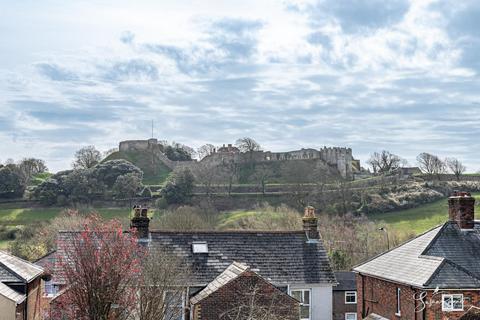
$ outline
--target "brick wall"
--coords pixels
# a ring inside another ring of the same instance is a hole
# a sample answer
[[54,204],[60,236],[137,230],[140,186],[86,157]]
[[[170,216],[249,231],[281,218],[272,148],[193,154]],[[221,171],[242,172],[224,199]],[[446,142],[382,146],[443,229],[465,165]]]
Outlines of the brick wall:
[[42,310],[42,298],[43,294],[42,293],[41,280],[39,277],[27,285],[28,298],[27,299],[27,320],[36,320],[40,319],[43,313]]
[[[358,319],[364,319],[361,317],[373,313],[375,313],[389,319],[408,320],[423,320],[423,312],[415,312],[416,307],[419,307],[419,303],[415,301],[414,296],[417,291],[409,286],[401,285],[371,277],[359,275],[357,274],[356,278],[357,284],[357,292],[358,298],[357,309]],[[397,309],[397,288],[401,289],[400,298],[401,296],[401,311],[400,316],[396,315]]]
[[[195,305],[193,312],[193,320],[211,320],[230,319],[228,315],[234,313],[238,312],[241,307],[242,312],[257,312],[263,315],[262,319],[270,319],[299,320],[299,305],[297,301],[278,289],[268,282],[254,273],[247,271],[236,279],[223,286],[213,293]],[[253,301],[253,309],[247,306]],[[265,314],[270,314],[270,317],[266,317]],[[256,293],[252,296],[253,290]],[[244,319],[241,315],[239,319]]]
[[[468,291],[442,291],[435,295],[432,290],[428,291],[425,300],[425,308],[422,308],[422,304],[414,299],[414,295],[418,296],[423,290],[370,277],[356,274],[358,300],[357,307],[358,318],[362,320],[362,311],[365,316],[372,313],[376,313],[389,319],[422,320],[457,320],[472,306],[480,307],[480,291],[476,290]],[[464,295],[464,311],[448,312],[442,311],[442,294],[454,294],[461,293]],[[401,288],[401,316],[395,315],[396,311],[396,288]]]

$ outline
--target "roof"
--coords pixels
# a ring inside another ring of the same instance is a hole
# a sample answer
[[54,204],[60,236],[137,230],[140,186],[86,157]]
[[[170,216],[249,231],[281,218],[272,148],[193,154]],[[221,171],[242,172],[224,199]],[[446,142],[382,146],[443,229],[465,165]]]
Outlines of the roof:
[[236,262],[233,262],[227,269],[218,276],[211,282],[201,291],[189,300],[192,304],[196,304],[218,290],[220,288],[233,280],[237,278],[250,268],[247,265]]
[[345,271],[341,271],[339,272],[335,272],[335,277],[337,281],[337,286],[333,287],[334,292],[335,291],[356,291],[356,285],[355,272]]
[[26,298],[26,295],[20,293],[12,289],[6,285],[2,283],[0,283],[0,295],[1,295],[10,300],[18,304],[22,303]]
[[[251,270],[276,286],[291,284],[329,284],[334,285],[336,281],[328,259],[326,251],[321,240],[317,243],[306,243],[306,237],[304,231],[286,231],[282,232],[264,231],[226,231],[184,232],[162,231],[151,231],[149,246],[169,251],[184,260],[186,265],[192,271],[189,286],[205,286],[211,282],[234,262],[239,262],[250,266]],[[192,242],[206,242],[208,246],[208,253],[202,253],[192,254]],[[68,242],[71,238],[71,231],[59,232],[58,242]],[[61,255],[61,251],[56,252]]]
[[354,268],[356,272],[418,287],[430,289],[440,288],[444,289],[465,288],[480,288],[480,222],[476,221],[474,229],[469,231],[461,230],[455,222],[449,221],[442,225],[430,230],[423,234]]
[[43,268],[35,265],[27,261],[9,254],[3,251],[0,251],[0,282],[30,282],[39,276],[43,273]]
[[[336,284],[335,278],[328,259],[326,251],[321,240],[317,243],[307,243],[305,233],[301,231],[280,232],[264,231],[243,231],[207,232],[174,232],[152,231],[150,247],[158,246],[168,250],[172,250],[175,255],[182,257],[193,272],[191,285],[203,286],[208,284],[227,268],[235,261],[249,265],[254,272],[275,285],[298,284]],[[205,254],[192,254],[192,242],[203,241],[207,242],[209,252]]]

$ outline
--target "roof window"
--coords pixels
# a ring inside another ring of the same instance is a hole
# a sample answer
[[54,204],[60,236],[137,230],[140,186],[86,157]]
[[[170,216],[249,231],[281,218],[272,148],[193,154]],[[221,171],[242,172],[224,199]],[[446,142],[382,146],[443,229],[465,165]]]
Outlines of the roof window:
[[193,242],[192,245],[192,250],[194,254],[201,253],[208,253],[208,247],[207,242]]

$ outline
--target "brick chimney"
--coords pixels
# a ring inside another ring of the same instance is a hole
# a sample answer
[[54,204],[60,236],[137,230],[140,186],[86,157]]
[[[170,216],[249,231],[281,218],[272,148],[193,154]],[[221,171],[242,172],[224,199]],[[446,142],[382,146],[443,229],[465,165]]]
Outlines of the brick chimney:
[[307,238],[307,242],[310,243],[316,243],[320,240],[320,235],[318,229],[318,220],[315,214],[315,208],[311,206],[307,206],[305,209],[304,213],[304,217],[302,218],[303,224],[303,229],[305,232]]
[[136,229],[138,239],[141,240],[149,239],[149,224],[150,220],[148,217],[148,209],[146,206],[136,205],[133,208],[134,212],[134,216],[131,220],[130,228],[132,229]]
[[448,199],[449,209],[449,220],[457,223],[460,228],[466,230],[474,228],[474,210],[475,198],[472,197],[470,193],[466,192],[459,192],[455,191]]

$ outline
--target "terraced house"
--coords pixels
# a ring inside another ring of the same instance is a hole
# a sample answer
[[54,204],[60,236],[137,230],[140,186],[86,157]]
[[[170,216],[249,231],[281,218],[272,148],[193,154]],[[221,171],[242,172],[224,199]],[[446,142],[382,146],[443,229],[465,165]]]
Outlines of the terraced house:
[[480,306],[480,222],[474,221],[474,207],[475,199],[467,192],[457,192],[448,199],[449,209],[449,220],[442,225],[432,229],[417,237],[354,268],[356,276],[358,295],[358,304],[357,308],[358,318],[379,319],[432,320],[447,320],[470,319],[471,314]]
[[[188,320],[245,319],[241,317],[225,317],[237,308],[244,295],[250,295],[253,291],[248,288],[255,288],[259,310],[266,310],[273,315],[272,319],[332,320],[332,294],[336,281],[318,230],[318,223],[314,208],[307,206],[303,220],[303,230],[293,231],[210,231],[174,232],[149,230],[149,221],[146,208],[137,208],[131,222],[131,226],[136,229],[141,244],[150,249],[169,249],[182,260],[192,272],[185,285],[186,289],[176,307],[183,310],[177,320]],[[57,240],[64,243],[72,239],[68,231],[59,233]],[[63,255],[60,250],[47,257],[49,261],[55,260],[55,255]],[[63,283],[49,283],[54,287],[62,289]]]

